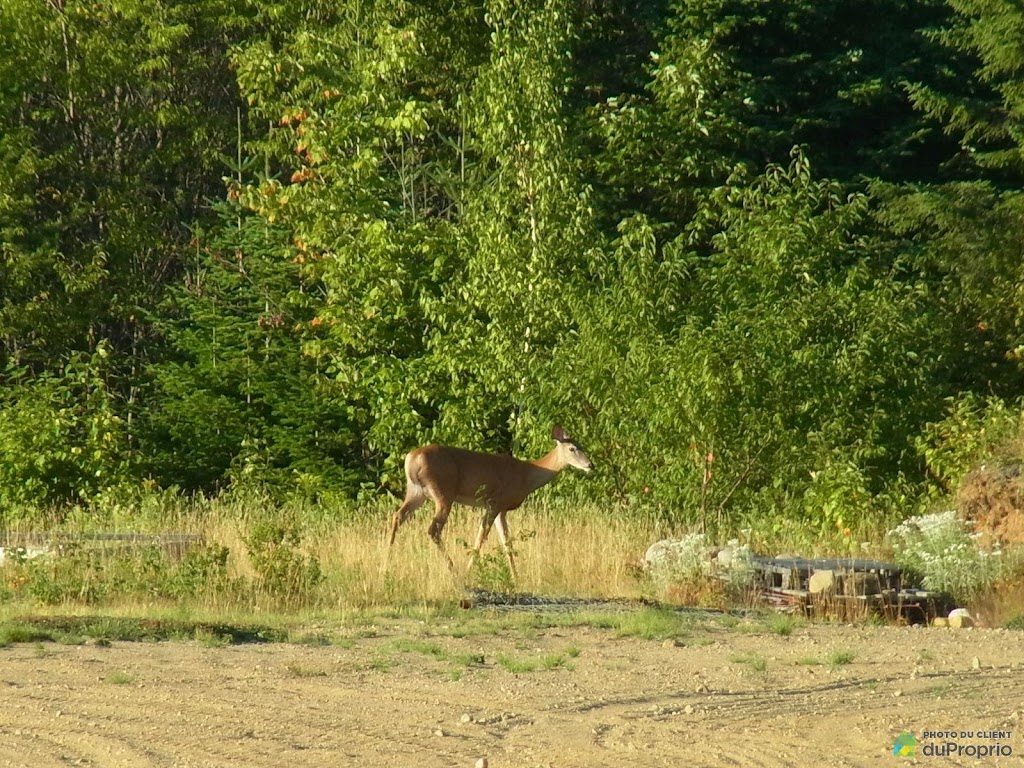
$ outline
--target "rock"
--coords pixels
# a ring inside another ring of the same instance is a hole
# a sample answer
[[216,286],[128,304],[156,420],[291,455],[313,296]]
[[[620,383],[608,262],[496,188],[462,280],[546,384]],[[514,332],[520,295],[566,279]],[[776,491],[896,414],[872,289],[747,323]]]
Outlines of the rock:
[[736,548],[730,543],[719,550],[715,556],[715,560],[720,567],[727,569],[731,566],[735,556]]
[[691,705],[686,705],[683,710],[684,714],[688,715],[693,714],[694,710],[693,706]]
[[830,570],[817,570],[809,577],[808,590],[811,594],[818,594],[831,593],[836,591],[837,581],[835,572]]
[[968,628],[974,626],[974,621],[967,609],[961,608],[951,610],[948,616],[948,626],[955,628]]
[[676,639],[670,638],[663,641],[662,646],[664,648],[671,648],[680,647],[681,643]]
[[980,661],[978,657],[973,657],[972,660],[972,669],[977,670],[979,670],[981,667]]
[[488,761],[486,757],[477,759],[475,764],[475,768],[488,768]]
[[933,627],[942,628],[948,627],[948,619],[943,617],[934,617],[932,624]]
[[678,539],[664,539],[656,542],[647,549],[644,558],[644,569],[653,579],[666,583],[691,580],[705,576],[711,572],[712,556],[705,534],[692,533]]
[[473,722],[472,716],[467,713],[461,716],[460,721],[463,724],[468,724]]
[[444,731],[441,729],[438,729],[434,730],[433,735],[437,737],[444,737],[445,735]]

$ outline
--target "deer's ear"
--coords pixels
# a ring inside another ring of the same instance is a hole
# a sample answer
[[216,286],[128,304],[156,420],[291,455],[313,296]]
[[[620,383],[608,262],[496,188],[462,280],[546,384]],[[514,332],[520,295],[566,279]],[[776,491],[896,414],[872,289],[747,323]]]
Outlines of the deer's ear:
[[562,442],[570,441],[568,436],[561,427],[556,425],[552,430],[552,438],[557,441]]

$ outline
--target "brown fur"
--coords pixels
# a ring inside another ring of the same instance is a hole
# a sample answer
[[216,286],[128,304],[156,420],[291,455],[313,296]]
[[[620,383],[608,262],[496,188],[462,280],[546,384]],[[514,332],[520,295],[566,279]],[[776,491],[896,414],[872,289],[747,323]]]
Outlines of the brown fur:
[[492,525],[496,525],[514,578],[516,571],[513,557],[508,545],[507,512],[519,507],[529,494],[554,479],[562,469],[570,465],[589,472],[593,466],[587,455],[557,426],[552,433],[557,442],[556,447],[542,458],[534,461],[524,461],[508,455],[497,455],[432,444],[411,451],[405,458],[407,485],[404,502],[392,519],[389,542],[389,552],[398,530],[428,498],[435,504],[435,514],[428,529],[429,534],[445,556],[450,567],[454,569],[454,565],[444,549],[441,537],[453,503],[485,508],[473,555],[474,559],[484,542]]

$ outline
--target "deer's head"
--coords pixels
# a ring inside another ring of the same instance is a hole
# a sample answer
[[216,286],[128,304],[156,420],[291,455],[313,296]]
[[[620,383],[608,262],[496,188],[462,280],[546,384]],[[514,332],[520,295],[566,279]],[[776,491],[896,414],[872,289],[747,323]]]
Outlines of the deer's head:
[[557,443],[557,449],[560,461],[564,465],[575,467],[589,473],[593,468],[593,464],[584,451],[560,426],[555,426],[552,431],[552,437]]

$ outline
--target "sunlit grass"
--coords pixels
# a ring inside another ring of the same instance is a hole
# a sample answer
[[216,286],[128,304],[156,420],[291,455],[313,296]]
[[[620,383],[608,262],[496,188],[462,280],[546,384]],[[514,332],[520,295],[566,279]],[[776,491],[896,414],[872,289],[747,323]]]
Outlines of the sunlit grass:
[[[686,532],[667,530],[650,518],[611,507],[536,499],[508,515],[519,577],[512,583],[496,533],[488,539],[472,573],[467,568],[481,515],[479,510],[455,506],[444,535],[444,547],[455,563],[454,573],[426,532],[434,509],[425,504],[401,530],[390,553],[386,543],[390,519],[400,502],[387,500],[359,507],[311,503],[276,504],[262,497],[227,496],[210,500],[155,493],[131,499],[106,499],[89,510],[23,511],[4,520],[8,541],[88,548],[97,558],[77,572],[68,550],[43,561],[33,575],[23,563],[0,566],[0,620],[39,613],[54,616],[144,617],[202,625],[262,626],[294,638],[318,626],[369,627],[379,620],[414,620],[429,628],[447,622],[452,637],[485,634],[518,621],[511,618],[464,620],[473,602],[470,588],[595,599],[653,598],[665,604],[706,605],[722,608],[751,605],[722,590],[721,582],[661,586],[644,577],[641,568],[644,553],[653,541]],[[209,549],[225,548],[228,556],[219,581],[183,571],[181,552],[159,553],[153,571],[145,559],[153,555],[116,542],[76,542],[76,537],[97,533],[186,534],[198,537]],[[669,611],[634,611],[569,617],[531,617],[521,620],[524,631],[569,621],[610,629],[620,635],[662,640],[687,638],[689,617]],[[269,571],[252,557],[254,532],[268,523],[285,526],[296,535],[280,545],[282,554],[316,566],[316,577],[292,590],[292,576]],[[784,615],[756,621],[723,616],[721,627],[746,632],[791,633],[804,622]],[[789,527],[769,538],[764,531],[744,532],[758,551],[800,551],[798,529]],[[1019,616],[1018,600],[987,610],[998,624]],[[160,589],[163,580],[185,579],[189,587],[183,594]],[[840,535],[837,544],[819,543],[813,554],[832,554],[849,539]],[[1024,579],[1004,583],[1004,593],[1017,597]]]
[[[394,504],[383,504],[358,510],[299,505],[278,507],[260,499],[178,500],[159,498],[134,505],[113,505],[88,515],[75,510],[62,519],[48,515],[31,523],[14,522],[7,536],[43,543],[58,533],[69,537],[101,531],[105,533],[190,534],[228,550],[227,573],[231,588],[197,589],[197,594],[174,600],[155,598],[151,590],[124,591],[114,596],[106,589],[98,599],[84,591],[64,600],[68,582],[45,599],[48,613],[102,606],[104,613],[171,615],[177,618],[248,616],[250,621],[283,611],[294,615],[326,613],[358,620],[358,615],[388,613],[394,617],[455,610],[468,587],[497,588],[548,595],[602,598],[643,596],[650,586],[638,577],[637,565],[656,533],[652,525],[596,509],[535,503],[511,514],[512,544],[520,574],[514,585],[503,572],[505,559],[495,534],[487,541],[476,569],[469,574],[470,541],[475,540],[480,512],[456,506],[444,535],[445,548],[457,566],[453,572],[426,532],[433,510],[428,504],[401,529],[390,553],[385,540]],[[301,540],[286,545],[301,556],[315,559],[321,575],[317,585],[299,594],[282,595],[262,583],[249,551],[253,528],[266,520],[291,524]],[[7,601],[20,602],[31,597],[14,576],[7,587]],[[113,557],[125,558],[124,549],[90,543]],[[107,568],[93,569],[82,583],[102,578]]]

